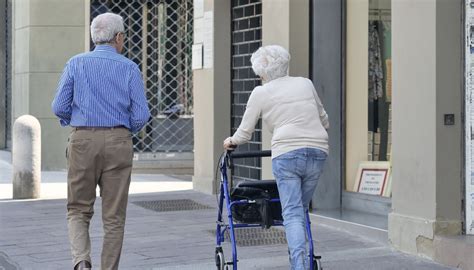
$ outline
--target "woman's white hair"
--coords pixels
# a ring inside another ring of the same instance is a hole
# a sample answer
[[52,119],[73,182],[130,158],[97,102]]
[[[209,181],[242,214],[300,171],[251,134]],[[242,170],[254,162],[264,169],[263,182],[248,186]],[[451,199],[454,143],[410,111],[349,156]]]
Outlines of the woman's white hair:
[[123,18],[119,15],[112,13],[104,13],[95,17],[92,22],[90,27],[91,29],[91,35],[92,41],[96,44],[108,43],[112,42],[116,34],[120,32],[124,32]]
[[288,68],[290,59],[290,55],[286,49],[278,45],[269,45],[267,46],[260,47],[257,51],[252,54],[251,58],[252,68],[255,74],[259,76],[264,80],[268,82],[269,81],[288,75]]

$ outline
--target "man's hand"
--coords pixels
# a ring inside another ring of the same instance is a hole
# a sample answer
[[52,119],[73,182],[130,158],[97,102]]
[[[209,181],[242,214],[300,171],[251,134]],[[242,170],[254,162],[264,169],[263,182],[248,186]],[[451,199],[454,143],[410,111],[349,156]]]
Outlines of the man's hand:
[[231,137],[229,137],[225,139],[223,143],[223,146],[225,150],[234,150],[236,147],[236,145],[232,143],[232,141]]

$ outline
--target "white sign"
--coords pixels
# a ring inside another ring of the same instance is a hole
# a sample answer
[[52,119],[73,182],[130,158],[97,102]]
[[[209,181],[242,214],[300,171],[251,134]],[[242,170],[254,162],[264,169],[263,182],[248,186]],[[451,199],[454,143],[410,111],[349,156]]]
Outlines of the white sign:
[[385,185],[388,177],[388,169],[362,169],[361,176],[357,192],[368,194],[375,195],[383,195]]
[[204,14],[204,0],[194,0],[193,4],[194,14],[194,18],[199,18],[203,16]]
[[213,24],[213,13],[214,12],[210,11],[204,13],[204,25],[203,29],[204,35],[203,39],[204,39],[203,45],[204,47],[204,68],[212,68],[213,66],[213,51],[214,53],[213,46],[214,37]]
[[465,33],[466,38],[465,57],[465,70],[466,74],[465,87],[466,91],[465,102],[465,113],[466,117],[465,126],[465,139],[466,143],[465,148],[465,163],[466,176],[465,183],[465,196],[466,234],[474,234],[474,170],[473,172],[474,165],[474,159],[473,155],[474,151],[474,137],[471,130],[474,123],[474,106],[472,98],[474,93],[474,85],[473,81],[474,77],[474,16],[474,2],[471,6],[471,0],[466,0],[465,3],[466,18]]
[[195,44],[193,45],[192,46],[192,69],[202,69],[203,65],[203,45],[201,44]]
[[352,191],[357,192],[381,196],[390,197],[391,195],[391,163],[387,161],[364,161],[360,162],[358,170]]
[[204,18],[194,19],[194,41],[193,39],[194,44],[203,43],[204,43]]

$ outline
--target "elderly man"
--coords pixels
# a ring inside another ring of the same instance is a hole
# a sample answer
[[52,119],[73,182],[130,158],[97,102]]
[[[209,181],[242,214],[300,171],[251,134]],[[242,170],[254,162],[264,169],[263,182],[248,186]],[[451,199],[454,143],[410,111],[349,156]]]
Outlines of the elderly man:
[[74,269],[91,269],[89,225],[94,212],[93,208],[96,196],[96,187],[99,186],[102,199],[102,215],[104,230],[104,236],[101,260],[101,269],[118,269],[123,240],[126,211],[131,174],[133,153],[131,132],[137,132],[143,127],[150,117],[140,70],[134,62],[121,55],[125,38],[123,20],[121,16],[109,12],[98,16],[91,22],[91,37],[96,46],[94,51],[75,56],[68,61],[60,79],[56,95],[52,104],[53,111],[59,119],[62,126],[70,125],[73,129],[70,135],[66,155],[68,163],[68,188],[67,215]]

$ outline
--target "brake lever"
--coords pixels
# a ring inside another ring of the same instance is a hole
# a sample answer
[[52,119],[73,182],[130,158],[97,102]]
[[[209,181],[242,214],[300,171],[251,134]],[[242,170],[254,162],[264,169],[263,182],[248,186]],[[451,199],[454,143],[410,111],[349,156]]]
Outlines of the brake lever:
[[237,146],[235,145],[236,146],[231,149],[226,150],[226,163],[227,167],[231,169],[232,171],[233,169],[233,164],[231,156],[231,153],[235,150]]

